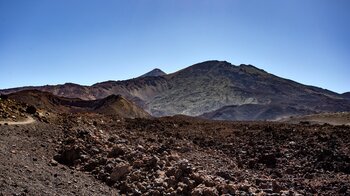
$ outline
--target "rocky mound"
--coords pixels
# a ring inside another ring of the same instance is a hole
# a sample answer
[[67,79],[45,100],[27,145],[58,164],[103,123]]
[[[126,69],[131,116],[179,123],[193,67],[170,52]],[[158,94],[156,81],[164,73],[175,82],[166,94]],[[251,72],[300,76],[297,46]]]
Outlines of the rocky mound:
[[20,103],[10,98],[6,95],[0,95],[0,120],[1,124],[7,124],[13,122],[18,122],[26,120],[28,115],[32,115],[38,117],[39,119],[40,120],[44,120],[39,118],[39,114],[37,110],[37,108],[32,105],[24,104],[25,103]]
[[100,100],[97,100],[93,105],[93,111],[98,112],[103,114],[114,115],[118,115],[122,117],[129,118],[147,118],[151,117],[149,114],[142,109],[126,99],[119,95],[112,95]]

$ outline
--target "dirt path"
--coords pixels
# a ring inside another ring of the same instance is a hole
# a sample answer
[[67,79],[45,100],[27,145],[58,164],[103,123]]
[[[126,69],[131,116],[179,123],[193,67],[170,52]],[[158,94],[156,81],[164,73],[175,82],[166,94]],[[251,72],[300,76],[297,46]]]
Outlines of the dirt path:
[[27,117],[28,118],[23,121],[16,122],[12,121],[0,121],[0,125],[4,125],[5,123],[9,125],[24,125],[34,123],[35,121],[31,116],[27,116]]

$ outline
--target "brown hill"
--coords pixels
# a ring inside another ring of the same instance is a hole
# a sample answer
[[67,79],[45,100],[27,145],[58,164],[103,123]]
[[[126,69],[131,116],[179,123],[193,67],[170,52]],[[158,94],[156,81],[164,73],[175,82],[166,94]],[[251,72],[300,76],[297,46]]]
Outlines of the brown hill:
[[[136,105],[119,95],[111,95],[103,99],[97,100],[93,105],[93,111],[104,114],[113,115],[111,114],[116,114],[123,117],[132,118],[146,118],[150,117],[150,115],[142,109]],[[90,102],[92,101],[87,101]]]
[[78,112],[95,112],[110,115],[117,115],[122,117],[131,118],[147,118],[151,116],[146,112],[131,102],[119,95],[112,95],[102,99],[92,100],[82,100],[78,98],[71,98],[59,97],[52,94],[48,92],[44,92],[37,90],[26,90],[7,95],[8,97],[19,102],[25,103],[50,112],[61,112],[65,113]]
[[[119,94],[135,103],[146,111],[155,116],[175,115],[180,114],[194,116],[198,116],[208,113],[212,114],[206,116],[214,116],[228,120],[240,119],[244,120],[267,119],[276,119],[290,115],[297,114],[307,114],[325,112],[350,111],[350,100],[341,95],[334,92],[316,87],[304,85],[293,81],[275,76],[255,67],[251,65],[243,65],[236,66],[224,61],[208,61],[196,64],[172,74],[157,76],[141,77],[124,81],[109,81],[95,84],[91,86],[82,86],[69,83],[62,85],[35,87],[30,87],[2,90],[0,93],[6,93],[15,92],[24,89],[38,89],[49,92],[61,97],[78,98],[85,100],[101,99],[113,94]],[[244,108],[250,108],[250,113],[242,114],[242,110],[247,110]],[[217,110],[221,115],[214,114]]]

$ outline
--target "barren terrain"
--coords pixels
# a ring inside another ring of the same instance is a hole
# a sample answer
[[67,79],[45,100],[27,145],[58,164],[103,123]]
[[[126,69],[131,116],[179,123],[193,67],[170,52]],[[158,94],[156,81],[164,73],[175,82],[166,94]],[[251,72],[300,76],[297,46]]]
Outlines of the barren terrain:
[[292,124],[265,122],[236,122],[210,121],[184,116],[167,117],[150,119],[131,119],[113,115],[106,115],[88,112],[89,113],[64,113],[48,116],[32,115],[36,122],[25,125],[0,125],[0,132],[0,195],[115,195],[119,194],[134,195],[248,195],[260,194],[273,195],[308,195],[312,194],[323,195],[350,195],[350,126]]

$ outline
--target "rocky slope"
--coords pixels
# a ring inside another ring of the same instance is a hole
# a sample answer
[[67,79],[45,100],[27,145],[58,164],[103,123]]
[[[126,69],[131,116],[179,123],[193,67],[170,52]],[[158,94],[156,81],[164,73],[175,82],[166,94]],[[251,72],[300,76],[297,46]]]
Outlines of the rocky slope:
[[117,115],[126,118],[147,118],[151,117],[149,114],[139,107],[138,106],[119,95],[111,95],[103,99],[99,100],[93,104],[93,111],[103,114],[113,115]]
[[7,96],[0,96],[0,122],[3,121],[20,121],[26,118],[26,111],[28,107],[28,106],[23,104],[17,103],[17,102],[7,98],[9,97]]
[[[265,120],[278,119],[290,115],[299,114],[299,115],[323,112],[327,112],[350,111],[350,100],[345,98],[345,96],[323,89],[311,86],[307,86],[296,82],[278,77],[268,73],[251,65],[243,65],[236,66],[224,61],[207,61],[205,62],[196,64],[174,73],[165,75],[158,70],[149,72],[146,76],[124,81],[109,81],[95,84],[91,86],[82,86],[69,83],[62,85],[9,89],[0,91],[0,93],[7,93],[14,92],[25,89],[37,89],[49,92],[62,97],[78,98],[86,100],[101,99],[113,94],[119,94],[136,104],[154,116],[161,116],[181,114],[193,116],[203,116],[208,118],[232,120],[238,119],[245,120]],[[249,115],[247,109],[252,109],[251,115]]]
[[[226,119],[230,120],[239,119],[243,120],[268,119],[274,119],[295,114],[303,114],[326,111],[350,111],[350,102],[342,98],[339,94],[312,86],[307,86],[275,76],[249,65],[234,66],[226,62],[216,61],[207,61],[209,62],[200,63],[166,76],[169,88],[161,93],[149,102],[149,108],[152,114],[160,116],[165,115],[184,114],[194,116],[209,112],[221,114],[208,115],[210,118],[220,116],[218,119]],[[251,109],[251,115],[246,115],[242,114],[247,108]]]
[[295,108],[290,106],[278,105],[266,104],[268,105],[258,104],[245,104],[243,105],[225,106],[217,110],[208,113],[204,113],[201,117],[209,119],[218,120],[228,120],[226,119],[235,120],[278,120],[278,118],[283,118],[283,116],[287,116],[286,117],[310,113],[310,110],[304,110]]

